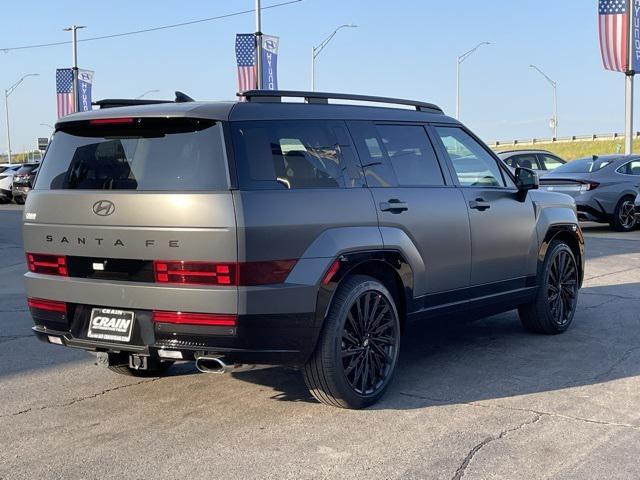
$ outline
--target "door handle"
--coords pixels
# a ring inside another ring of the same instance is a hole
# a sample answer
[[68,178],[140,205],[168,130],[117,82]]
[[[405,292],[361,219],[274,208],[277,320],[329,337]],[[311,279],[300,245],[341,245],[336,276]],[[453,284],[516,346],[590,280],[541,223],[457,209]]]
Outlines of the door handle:
[[469,206],[471,209],[475,209],[481,211],[483,211],[490,208],[490,203],[481,198],[477,198],[477,199],[470,201],[469,202]]
[[400,213],[408,210],[408,204],[397,199],[391,199],[386,202],[380,202],[379,206],[381,211],[388,211],[392,213]]

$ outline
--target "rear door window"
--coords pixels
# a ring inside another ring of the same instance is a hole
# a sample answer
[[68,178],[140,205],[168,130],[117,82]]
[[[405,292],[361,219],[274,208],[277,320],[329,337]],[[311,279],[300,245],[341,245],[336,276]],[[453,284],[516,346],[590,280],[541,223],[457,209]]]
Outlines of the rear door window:
[[539,154],[538,156],[541,163],[545,170],[554,170],[565,163],[557,157],[544,154]]
[[515,168],[519,167],[531,169],[540,169],[537,160],[536,155],[532,154],[524,154],[518,155],[512,157],[513,162],[509,165]]
[[185,191],[214,191],[228,188],[227,164],[222,145],[222,132],[220,124],[207,120],[183,119],[142,119],[129,125],[98,126],[94,127],[84,122],[80,125],[71,124],[54,134],[36,181],[35,189],[108,190]]
[[251,189],[298,189],[321,188],[344,188],[346,184],[346,163],[343,158],[341,143],[338,137],[345,137],[342,126],[337,122],[301,121],[262,121],[258,122],[237,122],[232,124],[236,160],[241,188]]

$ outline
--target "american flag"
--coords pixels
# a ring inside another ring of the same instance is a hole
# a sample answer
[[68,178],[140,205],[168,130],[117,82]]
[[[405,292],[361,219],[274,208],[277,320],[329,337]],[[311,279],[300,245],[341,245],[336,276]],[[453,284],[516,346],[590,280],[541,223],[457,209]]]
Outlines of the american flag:
[[238,72],[238,89],[240,92],[255,89],[257,85],[257,69],[255,57],[256,45],[256,40],[254,34],[236,34],[236,55]]
[[73,74],[72,69],[68,68],[56,70],[56,88],[57,110],[58,119],[62,117],[75,112],[74,96],[73,91]]
[[629,55],[628,51],[629,41],[629,32],[627,4],[627,0],[599,0],[599,26],[600,46],[603,62],[605,69],[620,72],[627,72],[629,65]]

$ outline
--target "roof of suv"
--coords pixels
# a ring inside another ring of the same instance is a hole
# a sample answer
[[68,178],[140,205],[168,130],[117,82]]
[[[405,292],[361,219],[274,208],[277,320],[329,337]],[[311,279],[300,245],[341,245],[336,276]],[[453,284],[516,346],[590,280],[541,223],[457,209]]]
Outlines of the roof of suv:
[[[281,92],[275,91],[268,94],[264,92],[242,92],[246,95],[255,94],[250,97],[251,101],[234,102],[230,101],[204,102],[168,102],[159,103],[155,101],[145,105],[135,105],[111,108],[107,108],[69,115],[59,120],[57,124],[101,118],[136,117],[187,117],[229,121],[280,119],[334,119],[400,121],[437,121],[443,123],[457,123],[457,121],[444,115],[439,107],[431,104],[406,100],[339,94],[300,92]],[[333,104],[326,103],[329,98],[351,101],[360,101],[384,103],[399,103],[403,105],[413,105],[415,109],[373,106],[369,105]],[[280,101],[282,97],[304,97],[308,103]]]
[[540,149],[519,149],[521,150],[515,149],[517,150],[496,151],[496,154],[501,158],[510,156],[514,155],[527,154],[537,154],[539,153],[552,155],[557,156],[551,152],[546,150]]

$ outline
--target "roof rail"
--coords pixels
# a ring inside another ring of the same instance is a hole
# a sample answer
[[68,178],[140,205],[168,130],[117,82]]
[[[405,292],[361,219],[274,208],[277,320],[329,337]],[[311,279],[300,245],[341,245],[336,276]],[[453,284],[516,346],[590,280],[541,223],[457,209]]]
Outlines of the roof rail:
[[334,99],[356,101],[382,103],[413,106],[418,111],[423,111],[440,113],[444,113],[440,107],[434,104],[411,100],[364,95],[336,93],[300,91],[280,90],[250,90],[242,92],[238,92],[236,96],[243,97],[249,102],[281,102],[283,97],[291,97],[304,98],[305,102],[309,103],[328,104],[329,99]]
[[105,99],[94,102],[91,104],[98,106],[102,109],[107,108],[123,107],[128,106],[149,105],[154,104],[191,102],[195,100],[192,98],[180,91],[175,91],[175,100],[164,100],[142,99]]

